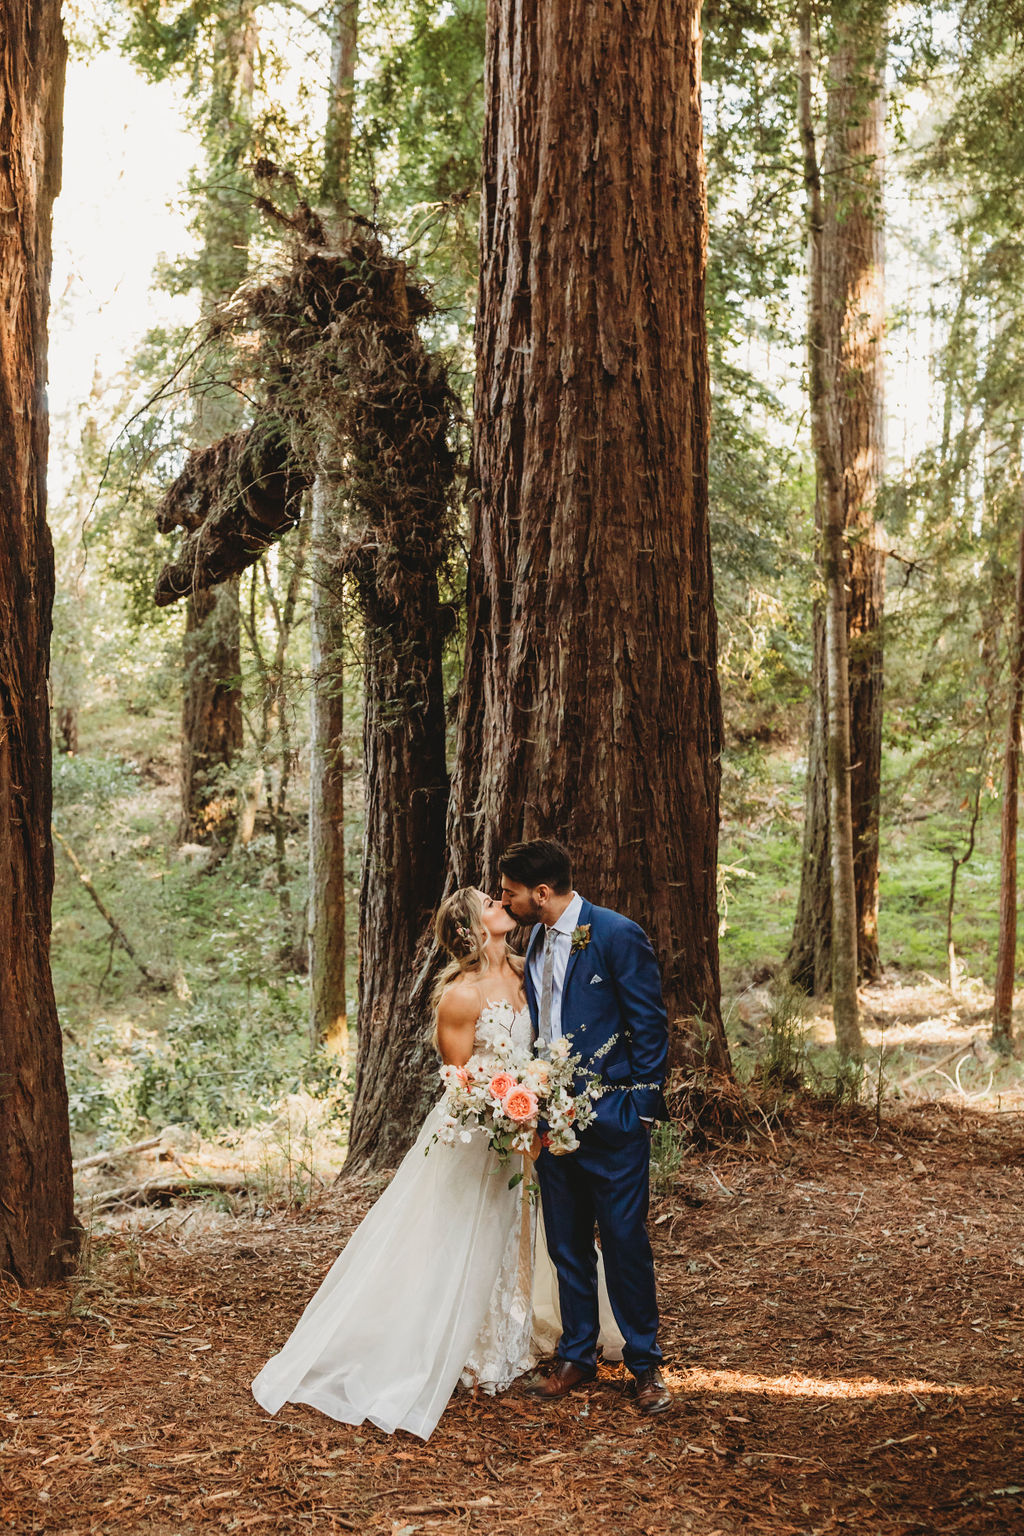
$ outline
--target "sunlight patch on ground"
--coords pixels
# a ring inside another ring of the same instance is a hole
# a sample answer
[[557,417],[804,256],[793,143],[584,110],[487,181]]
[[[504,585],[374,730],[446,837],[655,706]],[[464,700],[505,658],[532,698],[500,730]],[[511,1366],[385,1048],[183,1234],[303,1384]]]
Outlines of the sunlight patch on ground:
[[692,1395],[696,1391],[707,1392],[758,1394],[781,1397],[852,1398],[872,1399],[899,1396],[914,1398],[929,1396],[954,1396],[964,1398],[988,1398],[994,1391],[1002,1394],[1009,1389],[995,1386],[957,1383],[946,1383],[910,1378],[894,1381],[883,1381],[869,1377],[828,1379],[811,1377],[796,1373],[775,1377],[725,1370],[714,1371],[693,1369],[685,1372],[666,1373],[666,1380],[675,1387]]

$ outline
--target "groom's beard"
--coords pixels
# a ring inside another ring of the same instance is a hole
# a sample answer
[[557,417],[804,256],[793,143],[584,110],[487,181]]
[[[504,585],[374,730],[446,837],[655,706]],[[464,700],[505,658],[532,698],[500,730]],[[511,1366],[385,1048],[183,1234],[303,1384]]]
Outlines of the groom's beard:
[[532,915],[521,916],[512,911],[510,907],[506,905],[502,908],[510,918],[520,927],[532,927],[540,920],[539,915],[539,906],[535,903],[535,909]]

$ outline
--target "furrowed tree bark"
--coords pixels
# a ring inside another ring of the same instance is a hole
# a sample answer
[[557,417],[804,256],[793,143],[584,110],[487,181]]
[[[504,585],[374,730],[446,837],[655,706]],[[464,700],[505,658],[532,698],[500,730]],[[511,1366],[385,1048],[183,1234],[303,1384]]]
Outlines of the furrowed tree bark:
[[799,108],[809,243],[808,368],[811,426],[816,465],[825,615],[825,647],[827,686],[827,767],[829,852],[831,908],[831,984],[836,1041],[841,1057],[854,1059],[862,1054],[857,987],[857,923],[850,782],[850,709],[846,583],[847,554],[839,425],[833,380],[836,376],[827,320],[823,239],[825,223],[820,172],[812,113],[812,43],[810,6],[802,3],[799,12]]
[[[883,683],[884,542],[875,513],[884,470],[884,230],[883,205],[885,98],[883,85],[886,7],[880,0],[841,0],[832,8],[836,40],[829,68],[826,140],[822,169],[822,215],[823,321],[826,343],[827,385],[833,400],[846,554],[848,665],[850,701],[851,802],[860,979],[870,981],[880,974],[878,939],[878,872]],[[800,892],[787,968],[793,980],[810,992],[826,994],[831,984],[831,868],[827,782],[827,670],[825,613],[820,607],[815,614],[804,841]]]
[[1010,700],[1004,768],[1001,825],[999,931],[993,1013],[993,1042],[1007,1052],[1013,1044],[1013,1001],[1017,946],[1017,855],[1022,714],[1024,710],[1024,519],[1022,515],[1018,555],[1014,629],[1010,663]]
[[50,970],[50,936],[53,865],[47,676],[54,581],[53,550],[46,522],[45,484],[48,438],[46,394],[48,297],[51,265],[51,213],[60,180],[61,132],[65,55],[58,0],[6,0],[0,23],[0,283],[6,301],[0,308],[0,728],[0,1267],[24,1286],[40,1286],[63,1276],[77,1246],[67,1108],[61,1040]]
[[[187,603],[184,660],[181,773],[182,808],[180,830],[182,841],[232,840],[237,812],[237,794],[226,789],[224,778],[242,747],[240,614],[237,582],[231,580],[214,592],[190,594]],[[256,40],[255,8],[251,0],[234,0],[218,17],[207,135],[209,183],[203,209],[202,293],[204,310],[208,316],[244,281],[248,265],[249,203],[238,183],[239,167],[247,145],[253,90],[253,68]],[[239,427],[242,413],[239,395],[218,375],[230,369],[230,360],[220,346],[210,352],[208,376],[200,377],[196,391],[195,437],[198,448],[212,444]]]
[[708,380],[703,302],[706,258],[706,203],[700,107],[701,43],[696,0],[589,6],[581,0],[491,0],[489,11],[474,456],[475,487],[468,594],[468,650],[449,831],[455,885],[494,882],[501,848],[519,836],[558,835],[574,852],[580,891],[635,918],[649,931],[663,968],[674,1061],[730,1068],[720,1009],[716,876],[721,725],[707,500]]

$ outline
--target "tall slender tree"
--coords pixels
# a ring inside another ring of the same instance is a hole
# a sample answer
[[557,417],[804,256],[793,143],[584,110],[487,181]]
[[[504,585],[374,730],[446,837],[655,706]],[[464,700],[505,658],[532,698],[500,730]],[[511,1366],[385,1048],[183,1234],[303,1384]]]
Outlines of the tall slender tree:
[[810,4],[803,3],[799,12],[799,114],[807,204],[808,244],[808,387],[817,482],[817,511],[824,592],[822,621],[826,694],[824,705],[815,697],[815,719],[822,723],[825,741],[824,781],[827,796],[828,862],[830,909],[830,978],[837,1045],[844,1056],[858,1056],[862,1051],[857,1000],[857,925],[851,792],[851,740],[848,653],[847,556],[842,448],[837,392],[836,339],[828,323],[829,297],[825,239],[826,220],[812,109],[812,33]]
[[1013,630],[1010,654],[1010,699],[1008,713],[1002,792],[999,927],[993,1014],[993,1038],[1004,1049],[1010,1049],[1013,1041],[1013,1000],[1017,952],[1017,850],[1019,819],[1021,736],[1024,709],[1024,519],[1022,515],[1018,552]]
[[[878,922],[878,871],[882,717],[882,636],[885,554],[876,513],[884,466],[884,71],[887,7],[883,0],[835,0],[830,17],[832,42],[828,66],[825,143],[821,169],[820,278],[821,387],[826,393],[835,442],[838,508],[842,521],[850,719],[850,795],[859,976],[868,981],[879,975]],[[830,845],[827,600],[816,607],[804,838],[801,885],[788,966],[793,979],[812,992],[827,992],[832,987],[832,853]]]
[[[224,792],[223,775],[233,765],[243,743],[239,598],[237,582],[231,581],[215,589],[190,594],[186,603],[181,776],[183,840],[230,839],[235,823],[235,796]],[[203,312],[209,317],[245,280],[248,264],[251,198],[240,173],[248,145],[253,95],[257,5],[254,0],[232,0],[218,9],[213,25],[204,138],[207,148],[206,180],[199,220],[204,245],[199,267]],[[243,417],[242,399],[224,378],[233,368],[227,347],[210,348],[195,393],[194,446],[206,447],[239,428]]]
[[5,104],[0,115],[0,192],[6,234],[0,245],[0,395],[0,760],[0,1096],[0,1268],[32,1287],[60,1277],[75,1248],[71,1158],[61,1040],[50,970],[50,934],[53,863],[50,827],[51,797],[47,679],[54,578],[53,549],[45,517],[48,422],[45,391],[52,204],[59,188],[65,51],[58,0],[7,0],[0,22],[0,76]]
[[591,898],[629,912],[647,927],[663,964],[675,1057],[729,1066],[720,1013],[716,899],[720,718],[707,499],[708,389],[704,312],[706,212],[700,107],[700,33],[696,0],[591,7],[578,0],[493,0],[489,11],[469,606],[469,638],[449,832],[456,883],[493,881],[501,846],[520,835],[557,834],[576,852],[579,885]]
[[[310,1018],[312,1040],[327,1042],[332,1049],[342,1050],[347,1040],[347,981],[345,805],[344,581],[335,575],[340,533],[331,515],[332,497],[322,474],[314,482],[311,498],[312,547],[311,638],[309,883]],[[358,26],[358,0],[338,0],[332,16],[331,63],[321,195],[340,236],[348,199]]]

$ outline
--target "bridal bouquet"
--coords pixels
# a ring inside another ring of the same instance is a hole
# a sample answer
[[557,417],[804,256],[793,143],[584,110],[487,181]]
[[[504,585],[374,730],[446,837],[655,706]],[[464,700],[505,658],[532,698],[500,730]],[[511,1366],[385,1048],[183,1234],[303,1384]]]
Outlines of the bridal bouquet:
[[[528,1048],[515,1045],[510,1032],[515,1010],[505,1002],[486,1007],[478,1021],[477,1036],[485,1042],[485,1050],[471,1057],[463,1066],[441,1066],[440,1074],[446,1093],[441,1105],[442,1123],[434,1139],[443,1143],[468,1142],[476,1132],[484,1133],[503,1165],[514,1153],[529,1153],[541,1119],[547,1124],[541,1142],[555,1155],[574,1151],[579,1145],[578,1134],[593,1119],[593,1103],[602,1090],[598,1078],[592,1077],[576,1092],[581,1057],[571,1054],[565,1039],[550,1042],[543,1057],[533,1055]],[[509,1187],[521,1182],[522,1173],[512,1176]]]

